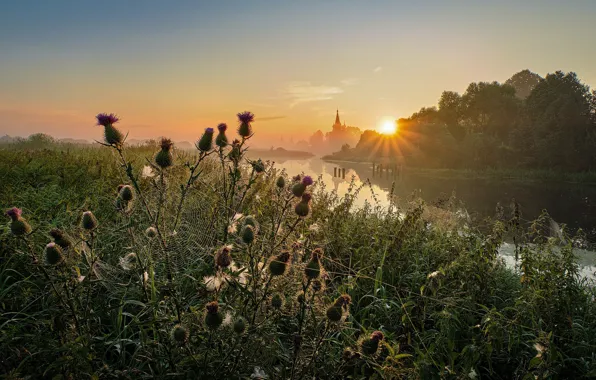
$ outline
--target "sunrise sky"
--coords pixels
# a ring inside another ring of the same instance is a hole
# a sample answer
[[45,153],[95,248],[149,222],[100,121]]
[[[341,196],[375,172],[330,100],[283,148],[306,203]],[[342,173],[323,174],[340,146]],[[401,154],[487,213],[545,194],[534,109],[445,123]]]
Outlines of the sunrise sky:
[[285,132],[301,139],[318,129],[328,130],[334,120],[336,107],[347,123],[364,129],[375,128],[384,117],[406,117],[423,106],[435,105],[443,90],[463,91],[471,81],[503,81],[525,67],[542,75],[556,70],[575,71],[585,83],[596,86],[596,51],[593,40],[596,35],[596,0],[434,1],[178,1],[72,0],[40,1],[4,1],[0,9],[0,134],[21,135],[44,131],[55,136],[92,139],[101,136],[101,129],[94,126],[94,115],[99,112],[115,112],[123,118],[120,127],[136,139],[167,135],[177,140],[195,140],[204,128],[222,121],[234,124],[237,111],[252,110],[256,115],[255,131],[263,137],[276,138]]

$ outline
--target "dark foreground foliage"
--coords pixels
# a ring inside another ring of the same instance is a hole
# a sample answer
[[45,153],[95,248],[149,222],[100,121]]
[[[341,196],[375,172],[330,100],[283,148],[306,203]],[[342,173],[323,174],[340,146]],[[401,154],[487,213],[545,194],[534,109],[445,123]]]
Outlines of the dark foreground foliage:
[[[10,148],[0,152],[2,207],[12,208],[0,233],[0,370],[6,378],[130,378],[197,378],[344,379],[349,378],[482,379],[586,378],[596,376],[596,307],[594,286],[579,278],[572,247],[582,236],[551,238],[546,235],[547,214],[530,225],[522,225],[515,211],[492,222],[490,233],[482,233],[460,222],[451,206],[431,207],[416,199],[386,208],[371,204],[357,210],[352,204],[358,188],[341,198],[303,173],[282,173],[267,163],[245,159],[246,144],[252,135],[251,114],[239,114],[238,141],[227,140],[225,127],[204,132],[193,155],[178,152],[167,139],[156,147],[127,148],[111,120],[106,127],[106,146],[87,149],[52,144],[43,149]],[[516,242],[519,272],[506,268],[496,252],[505,239]]]

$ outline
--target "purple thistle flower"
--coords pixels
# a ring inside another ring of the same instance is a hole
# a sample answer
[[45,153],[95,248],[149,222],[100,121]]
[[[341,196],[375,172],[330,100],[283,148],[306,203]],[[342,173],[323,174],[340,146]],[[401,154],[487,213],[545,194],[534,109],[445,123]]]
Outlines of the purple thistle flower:
[[225,123],[220,123],[217,127],[219,131],[220,132],[222,133],[226,131],[227,129],[227,124]]
[[8,209],[5,214],[13,219],[16,219],[20,217],[22,214],[22,210],[16,207],[12,207],[14,208]]
[[248,111],[244,111],[246,112],[238,113],[237,115],[240,122],[248,124],[254,121],[254,114]]
[[96,125],[108,126],[106,125],[111,125],[119,121],[119,119],[115,114],[111,113],[109,114],[105,113],[101,113],[96,116],[96,117],[98,124]]
[[311,177],[310,176],[306,176],[302,179],[302,183],[307,186],[309,186],[313,184],[313,181]]
[[208,134],[213,134],[214,130],[213,128],[209,127],[205,129],[205,133]]

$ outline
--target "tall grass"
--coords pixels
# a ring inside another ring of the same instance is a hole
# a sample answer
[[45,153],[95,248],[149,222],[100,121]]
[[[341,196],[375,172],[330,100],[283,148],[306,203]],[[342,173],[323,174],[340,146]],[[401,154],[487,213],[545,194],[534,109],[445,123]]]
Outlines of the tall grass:
[[[245,158],[251,135],[251,120],[244,115],[239,121],[241,135],[236,142],[222,143],[221,132],[207,131],[198,142],[196,155],[169,149],[156,161],[160,146],[130,147],[118,139],[90,149],[55,144],[44,149],[26,149],[18,145],[0,151],[1,196],[3,208],[18,207],[32,231],[21,235],[8,218],[0,233],[0,331],[1,370],[6,378],[259,378],[307,379],[384,378],[582,378],[596,375],[596,310],[594,286],[579,277],[571,236],[559,241],[545,236],[546,214],[529,226],[518,225],[514,214],[495,221],[487,234],[453,223],[436,223],[436,215],[448,215],[448,208],[437,213],[416,198],[405,204],[382,208],[373,201],[358,210],[352,206],[359,189],[354,186],[343,198],[324,188],[321,181],[304,179],[308,173],[284,173],[268,163]],[[520,272],[507,269],[496,253],[499,245],[515,234]],[[89,210],[99,221],[96,227],[81,215]],[[51,250],[62,245],[58,257]]]

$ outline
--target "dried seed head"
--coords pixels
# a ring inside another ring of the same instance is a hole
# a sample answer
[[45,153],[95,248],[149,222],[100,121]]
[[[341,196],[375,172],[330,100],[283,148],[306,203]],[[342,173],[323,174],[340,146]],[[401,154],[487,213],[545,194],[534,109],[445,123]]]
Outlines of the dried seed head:
[[63,260],[62,250],[59,245],[53,242],[46,244],[46,246],[44,252],[45,260],[46,264],[51,265],[56,265],[62,262]]
[[223,321],[223,317],[219,311],[219,307],[217,301],[212,301],[207,304],[206,307],[207,312],[205,316],[205,323],[209,328],[216,329],[221,325]]
[[96,218],[92,212],[91,211],[87,211],[82,214],[81,225],[84,229],[88,230],[92,230],[98,227],[98,222]]
[[254,161],[251,163],[254,170],[257,174],[259,174],[265,171],[265,165],[261,159],[256,160],[258,161]]
[[280,276],[284,274],[286,270],[290,257],[290,253],[287,251],[283,251],[278,255],[273,258],[269,265],[269,269],[272,276]]
[[216,253],[215,258],[215,265],[221,268],[226,268],[230,266],[232,262],[232,259],[230,254],[231,250],[230,246],[225,245],[220,248]]

